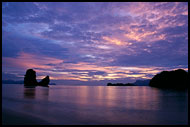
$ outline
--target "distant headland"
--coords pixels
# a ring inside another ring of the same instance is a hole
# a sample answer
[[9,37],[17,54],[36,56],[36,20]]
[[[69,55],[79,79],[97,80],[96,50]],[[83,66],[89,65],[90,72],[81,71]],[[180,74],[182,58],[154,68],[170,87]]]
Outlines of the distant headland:
[[134,84],[132,83],[125,83],[127,84],[122,83],[118,83],[112,84],[113,83],[108,83],[107,86],[134,86]]
[[113,84],[111,83],[107,83],[107,86],[148,86],[150,81],[150,79],[145,79],[147,80],[137,80],[133,83],[125,83],[127,84],[121,83],[117,83]]
[[162,72],[155,75],[150,81],[149,86],[161,88],[188,88],[188,83],[187,85],[188,79],[188,72],[186,72],[186,71],[182,69],[177,69],[179,70],[167,71],[162,71]]
[[[2,80],[2,83],[5,84],[24,84],[24,80],[20,80],[16,81],[14,80]],[[56,85],[56,83],[51,82],[53,83],[51,83],[50,81],[49,85]]]
[[107,86],[148,86],[160,88],[188,88],[187,82],[188,80],[188,72],[186,72],[186,71],[182,69],[177,69],[179,70],[167,71],[162,71],[162,72],[155,75],[152,79],[144,80],[138,80],[134,83],[125,83],[127,84],[120,83],[111,84],[113,83],[107,83]]

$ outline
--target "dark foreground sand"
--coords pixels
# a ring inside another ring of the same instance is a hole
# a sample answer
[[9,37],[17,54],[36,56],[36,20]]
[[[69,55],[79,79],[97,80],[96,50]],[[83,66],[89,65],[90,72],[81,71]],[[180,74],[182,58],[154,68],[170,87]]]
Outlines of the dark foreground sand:
[[48,125],[52,123],[49,123],[49,122],[33,116],[19,112],[14,111],[6,109],[3,109],[2,112],[2,121],[3,125],[45,125],[49,124]]

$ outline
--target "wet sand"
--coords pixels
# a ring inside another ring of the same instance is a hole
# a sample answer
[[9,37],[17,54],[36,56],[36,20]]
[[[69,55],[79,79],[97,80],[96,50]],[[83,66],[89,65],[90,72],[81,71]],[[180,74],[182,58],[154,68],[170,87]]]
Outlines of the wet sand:
[[23,88],[23,86],[10,86],[6,85],[8,86],[3,86],[2,109],[3,125],[52,125],[50,124],[57,125],[188,125],[188,95],[187,91],[175,91],[156,89],[149,87],[121,87],[93,86],[53,86],[49,88],[45,88],[39,87],[33,89],[29,88]]
[[9,109],[2,109],[2,117],[3,125],[50,125],[52,124],[48,122],[36,117],[23,113],[14,111]]

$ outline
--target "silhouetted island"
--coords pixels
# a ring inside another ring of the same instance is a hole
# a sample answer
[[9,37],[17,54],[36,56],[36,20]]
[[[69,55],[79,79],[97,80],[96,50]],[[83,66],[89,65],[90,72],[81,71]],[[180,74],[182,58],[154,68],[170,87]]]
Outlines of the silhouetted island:
[[28,69],[26,72],[24,79],[24,86],[28,87],[43,86],[48,87],[48,85],[50,81],[49,76],[47,76],[38,83],[36,79],[36,72],[32,69]]
[[107,83],[107,86],[149,86],[150,79],[145,79],[147,80],[137,80],[133,83],[124,83],[126,84],[122,83],[114,83],[116,84],[111,83]]
[[122,84],[124,83],[117,83],[113,84],[111,83],[107,83],[107,86],[134,86],[134,84],[130,83]]
[[126,84],[122,83],[114,83],[116,84],[111,83],[107,83],[107,86],[149,86],[150,79],[145,79],[147,80],[137,80],[133,83],[124,83]]
[[188,78],[188,72],[184,71],[186,70],[179,69],[178,70],[170,71],[163,71],[160,73],[155,75],[150,81],[149,86],[161,88],[177,88],[175,89],[182,88],[188,88],[187,82]]
[[136,86],[149,86],[150,79],[145,79],[147,80],[136,80],[133,84]]

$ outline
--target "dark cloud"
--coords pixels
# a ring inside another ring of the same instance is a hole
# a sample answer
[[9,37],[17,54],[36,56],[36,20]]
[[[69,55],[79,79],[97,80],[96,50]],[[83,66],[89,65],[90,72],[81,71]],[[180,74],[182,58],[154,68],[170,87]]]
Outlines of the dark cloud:
[[3,31],[3,35],[2,39],[3,39],[2,45],[3,47],[2,52],[2,56],[5,57],[14,57],[18,56],[19,51],[20,52],[24,52],[34,54],[39,54],[46,55],[52,57],[61,58],[59,59],[67,58],[69,54],[69,52],[68,48],[61,47],[60,45],[55,42],[51,40],[41,38],[37,37],[34,37],[22,36],[22,32],[21,35],[12,33],[12,32]]
[[19,76],[18,76],[15,74],[13,74],[2,72],[2,79],[5,80],[12,80],[10,79],[18,80],[22,80],[24,78]]
[[106,72],[100,71],[97,71],[93,72],[89,72],[88,74],[89,76],[100,75],[106,75]]
[[134,55],[120,55],[115,58],[115,60],[112,64],[116,65],[127,66],[134,66],[132,65],[139,66],[151,65],[154,66],[167,66],[186,65],[188,64],[188,59],[187,50],[186,48],[183,52],[181,48],[187,46],[187,43],[182,39],[184,38],[179,38],[175,40],[174,39],[172,43],[170,43],[166,41],[158,41],[156,42],[150,47],[138,45],[140,47],[135,47],[138,49],[138,53]]
[[187,34],[188,30],[188,27],[184,26],[178,26],[174,27],[170,26],[172,27],[168,27],[163,30],[163,33],[167,34],[169,38],[171,35],[179,35],[184,34],[182,35]]
[[32,3],[28,2],[6,2],[8,3],[4,3],[3,6],[2,12],[2,16],[4,20],[5,21],[9,23],[19,23],[24,22],[26,21],[28,16],[33,15],[34,15],[39,12],[39,10],[37,6]]

